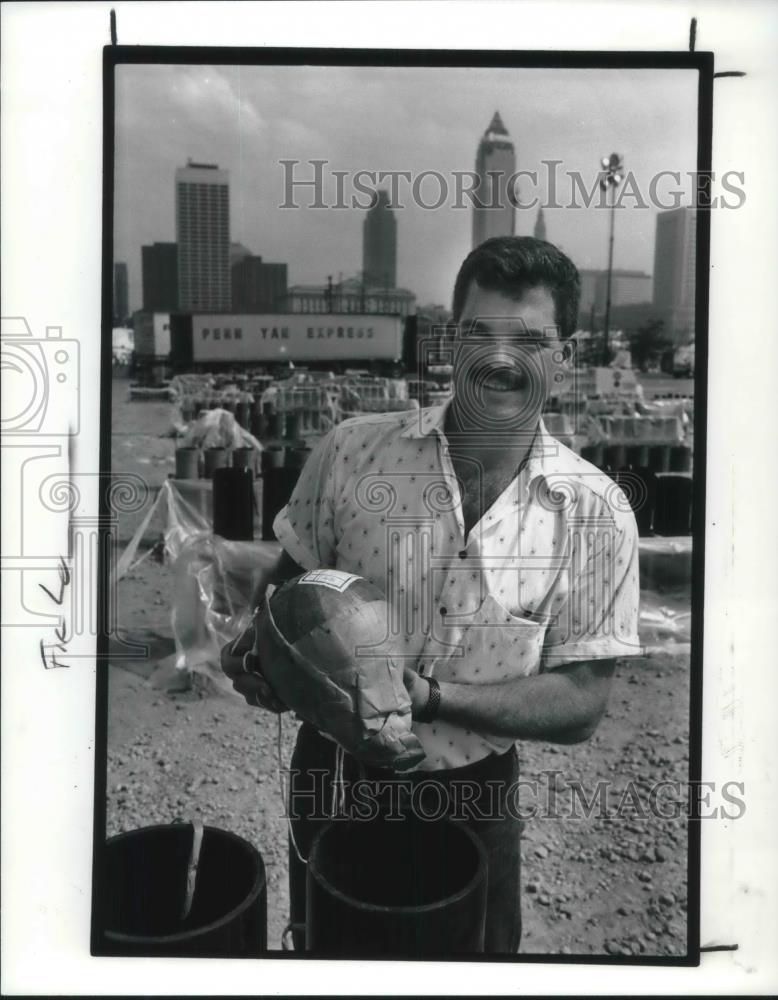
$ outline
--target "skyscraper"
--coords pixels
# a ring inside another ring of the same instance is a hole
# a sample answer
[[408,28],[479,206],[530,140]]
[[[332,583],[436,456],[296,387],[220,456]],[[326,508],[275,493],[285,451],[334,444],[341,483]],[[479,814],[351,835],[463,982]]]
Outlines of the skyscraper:
[[121,326],[125,324],[129,316],[128,301],[128,271],[126,262],[115,262],[113,276],[113,321],[116,326]]
[[261,256],[248,255],[233,263],[231,271],[232,279],[232,311],[239,313],[286,312],[287,282],[287,263],[265,263]]
[[598,270],[579,268],[580,285],[579,318],[583,324],[585,320],[591,327],[594,323],[594,312],[596,308],[598,279],[603,272]]
[[533,234],[535,238],[545,241],[547,239],[545,223],[542,206],[538,212]]
[[[644,272],[636,270],[613,269],[611,273],[611,302],[613,306],[620,306],[652,303],[652,277]],[[594,304],[597,315],[604,317],[607,294],[607,271],[600,271],[596,278]]]
[[659,213],[657,217],[654,266],[654,306],[665,318],[665,332],[678,342],[693,341],[695,328],[696,256],[696,213],[694,209],[683,207]]
[[396,287],[397,223],[391,207],[388,192],[380,189],[376,194],[363,222],[363,277],[366,286],[392,288]]
[[253,255],[251,250],[239,242],[230,242],[230,266],[231,268],[238,263]]
[[478,187],[474,194],[473,217],[473,247],[494,236],[512,236],[515,232],[515,202],[514,191],[509,188],[509,181],[516,171],[516,160],[514,147],[498,111],[496,111],[478,146],[475,169],[478,177]]
[[195,163],[189,160],[187,166],[176,170],[176,229],[178,249],[178,289],[179,307],[186,311],[229,311],[231,307],[229,209],[229,179],[227,170],[219,170],[217,165]]
[[143,311],[148,312],[164,312],[175,311],[178,307],[178,255],[176,243],[156,242],[152,245],[146,245],[141,248],[142,260],[142,277]]

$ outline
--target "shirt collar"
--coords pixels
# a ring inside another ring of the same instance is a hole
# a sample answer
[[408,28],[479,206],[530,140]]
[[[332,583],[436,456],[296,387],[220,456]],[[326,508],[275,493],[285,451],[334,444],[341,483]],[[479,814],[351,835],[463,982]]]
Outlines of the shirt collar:
[[451,400],[443,404],[410,411],[410,418],[408,424],[400,436],[404,438],[413,439],[425,438],[432,433],[438,433],[442,435],[446,409]]
[[526,465],[528,483],[532,483],[537,477],[545,480],[552,475],[567,474],[571,471],[569,457],[571,453],[554,437],[548,431],[541,417],[538,426],[538,430],[534,439]]
[[[539,477],[545,478],[551,475],[570,473],[570,463],[565,461],[566,450],[562,444],[549,434],[541,417],[525,467],[527,484]],[[410,439],[424,438],[436,433],[445,440],[444,425],[447,408],[451,403],[451,399],[442,404],[414,411],[411,420],[400,436]]]

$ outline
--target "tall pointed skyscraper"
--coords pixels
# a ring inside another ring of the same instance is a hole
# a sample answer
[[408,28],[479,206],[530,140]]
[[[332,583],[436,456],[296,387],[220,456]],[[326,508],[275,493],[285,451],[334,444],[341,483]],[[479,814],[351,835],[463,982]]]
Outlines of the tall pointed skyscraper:
[[397,224],[390,203],[388,192],[379,189],[363,221],[363,279],[366,286],[389,288],[396,288]]
[[535,238],[542,240],[547,240],[546,229],[542,206],[538,212],[533,234]]
[[514,147],[498,111],[496,111],[478,146],[475,168],[479,181],[473,208],[473,248],[489,238],[497,236],[511,236],[515,234],[515,202],[514,191],[509,189],[509,182],[517,169]]

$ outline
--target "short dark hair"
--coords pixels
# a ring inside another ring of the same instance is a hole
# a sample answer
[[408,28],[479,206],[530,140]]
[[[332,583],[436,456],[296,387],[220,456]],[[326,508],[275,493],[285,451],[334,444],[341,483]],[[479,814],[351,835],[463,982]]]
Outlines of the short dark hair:
[[580,279],[577,269],[570,259],[551,243],[532,237],[495,237],[487,240],[472,250],[461,266],[455,282],[453,301],[453,318],[456,323],[460,319],[469,290],[473,281],[483,288],[500,292],[512,298],[518,298],[531,288],[542,286],[548,289],[554,301],[556,322],[562,339],[570,337],[576,331],[580,294]]

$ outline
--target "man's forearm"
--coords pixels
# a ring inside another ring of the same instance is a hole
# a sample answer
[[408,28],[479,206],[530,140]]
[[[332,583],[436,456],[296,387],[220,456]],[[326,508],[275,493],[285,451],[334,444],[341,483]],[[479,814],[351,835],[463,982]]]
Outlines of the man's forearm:
[[558,668],[554,671],[490,685],[440,682],[441,701],[438,715],[441,719],[483,732],[515,739],[532,739],[566,743],[578,742],[591,736],[605,709],[614,661],[592,661]]

